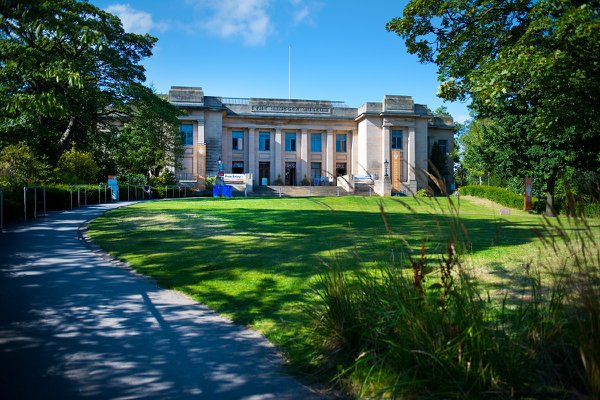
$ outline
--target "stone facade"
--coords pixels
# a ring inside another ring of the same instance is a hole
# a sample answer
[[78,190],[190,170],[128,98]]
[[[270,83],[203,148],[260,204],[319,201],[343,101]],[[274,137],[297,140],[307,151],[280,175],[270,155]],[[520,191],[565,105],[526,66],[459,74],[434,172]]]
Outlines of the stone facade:
[[185,111],[185,116],[180,117],[185,145],[182,167],[175,172],[180,180],[203,186],[205,177],[217,175],[219,158],[224,164],[226,173],[252,174],[254,187],[266,184],[300,185],[307,179],[313,183],[317,180],[351,189],[356,181],[369,180],[375,192],[381,195],[390,195],[394,192],[413,193],[427,185],[427,178],[419,171],[427,170],[430,148],[435,141],[448,153],[452,152],[454,124],[450,116],[434,117],[426,106],[415,104],[410,96],[384,96],[383,102],[369,102],[358,108],[348,107],[342,102],[258,98],[246,99],[205,96],[201,88],[191,87],[172,87],[169,93],[169,102]]

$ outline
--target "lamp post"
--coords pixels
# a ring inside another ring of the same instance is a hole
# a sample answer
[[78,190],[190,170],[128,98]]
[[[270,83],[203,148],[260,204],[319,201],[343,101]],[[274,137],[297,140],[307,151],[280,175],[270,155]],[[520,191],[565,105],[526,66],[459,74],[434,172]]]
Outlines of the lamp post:
[[385,178],[389,177],[388,173],[388,169],[389,163],[387,159],[386,159],[384,163],[384,176]]

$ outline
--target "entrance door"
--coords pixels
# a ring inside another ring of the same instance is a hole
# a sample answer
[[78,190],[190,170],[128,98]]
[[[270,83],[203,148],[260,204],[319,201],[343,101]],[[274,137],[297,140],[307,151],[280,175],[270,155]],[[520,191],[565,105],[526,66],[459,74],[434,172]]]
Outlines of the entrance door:
[[392,181],[391,179],[392,187],[392,191],[400,192],[402,187],[401,183],[402,175],[401,171],[402,159],[402,150],[392,150],[392,158],[391,173]]
[[265,186],[270,184],[270,163],[268,162],[259,162],[259,185],[261,186]]
[[290,186],[296,186],[296,162],[286,162],[285,165],[285,185]]

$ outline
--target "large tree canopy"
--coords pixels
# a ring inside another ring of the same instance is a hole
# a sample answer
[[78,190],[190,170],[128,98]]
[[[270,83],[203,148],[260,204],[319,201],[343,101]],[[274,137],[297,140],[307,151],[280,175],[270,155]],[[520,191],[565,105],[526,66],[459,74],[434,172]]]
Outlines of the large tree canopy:
[[150,93],[149,89],[142,86],[145,70],[138,62],[150,55],[156,39],[148,35],[126,33],[117,17],[101,10],[89,3],[72,0],[1,0],[0,8],[0,147],[17,142],[26,142],[40,154],[46,154],[51,162],[56,162],[62,153],[74,146],[85,151],[89,148],[101,123],[129,114],[136,95],[141,92]]
[[422,62],[432,62],[439,66],[440,94],[445,100],[470,99],[477,117],[492,119],[494,124],[488,125],[488,136],[505,149],[500,160],[510,172],[518,176],[529,174],[545,178],[547,182],[549,211],[552,207],[555,181],[569,169],[581,172],[600,173],[600,10],[600,0],[563,0],[411,0],[405,9],[403,16],[389,22],[386,29],[396,32],[405,39],[408,51],[417,55]]

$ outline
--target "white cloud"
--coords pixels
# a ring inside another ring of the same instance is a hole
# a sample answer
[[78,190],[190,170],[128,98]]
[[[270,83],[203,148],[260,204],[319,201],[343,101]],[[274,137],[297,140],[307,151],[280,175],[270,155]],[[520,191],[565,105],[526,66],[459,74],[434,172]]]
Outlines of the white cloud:
[[296,25],[306,22],[310,24],[314,24],[314,21],[312,17],[315,11],[323,5],[319,1],[307,0],[289,0],[293,7],[293,20]]
[[246,45],[254,46],[265,44],[267,38],[273,34],[274,30],[268,10],[271,0],[188,0],[188,3],[192,4],[198,8],[203,12],[207,11],[208,16],[203,18],[200,24],[202,29],[206,30],[210,34],[223,38],[241,38]]
[[129,32],[142,34],[150,32],[150,30],[154,29],[159,31],[163,31],[167,29],[167,24],[163,22],[157,22],[153,21],[153,17],[150,13],[132,8],[129,4],[114,4],[106,8],[106,11],[115,15],[121,19],[125,31]]

